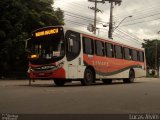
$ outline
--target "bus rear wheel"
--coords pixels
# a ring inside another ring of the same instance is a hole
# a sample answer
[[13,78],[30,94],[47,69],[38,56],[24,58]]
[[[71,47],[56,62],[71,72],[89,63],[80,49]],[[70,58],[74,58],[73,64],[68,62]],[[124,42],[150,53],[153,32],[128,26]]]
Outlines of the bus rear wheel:
[[84,73],[84,79],[81,80],[81,84],[85,86],[90,85],[93,83],[94,83],[95,79],[94,71],[91,69],[87,68]]
[[129,74],[129,78],[125,79],[123,79],[123,82],[126,83],[133,83],[135,79],[135,74],[134,70],[130,70]]
[[54,82],[56,86],[63,86],[65,84],[65,80],[63,79],[54,79]]

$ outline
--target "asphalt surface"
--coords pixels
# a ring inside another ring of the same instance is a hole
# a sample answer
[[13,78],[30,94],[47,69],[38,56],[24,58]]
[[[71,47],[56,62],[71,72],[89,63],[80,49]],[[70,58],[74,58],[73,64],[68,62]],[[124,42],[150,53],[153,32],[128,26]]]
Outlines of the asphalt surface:
[[27,114],[110,114],[145,113],[160,113],[160,79],[154,78],[142,78],[140,79],[136,79],[135,83],[131,84],[125,84],[122,82],[115,81],[110,85],[105,85],[100,82],[96,84],[89,86],[81,86],[80,82],[75,82],[67,84],[63,87],[57,87],[54,85],[52,80],[38,80],[30,86],[28,84],[28,80],[0,80],[0,113],[15,113],[22,114],[20,113]]

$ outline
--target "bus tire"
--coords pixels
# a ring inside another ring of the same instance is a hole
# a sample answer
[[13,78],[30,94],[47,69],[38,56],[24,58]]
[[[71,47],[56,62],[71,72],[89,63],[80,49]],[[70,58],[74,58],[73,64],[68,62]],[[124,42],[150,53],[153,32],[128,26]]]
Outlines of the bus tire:
[[81,80],[81,84],[85,86],[90,85],[93,83],[94,83],[95,79],[94,71],[92,69],[88,68],[87,68],[84,73],[84,79]]
[[103,83],[106,84],[112,84],[112,79],[102,79]]
[[56,86],[63,86],[65,84],[65,80],[61,79],[54,79],[54,82]]
[[129,78],[125,79],[123,79],[123,82],[126,83],[133,83],[135,79],[135,73],[133,69],[131,69],[129,73]]

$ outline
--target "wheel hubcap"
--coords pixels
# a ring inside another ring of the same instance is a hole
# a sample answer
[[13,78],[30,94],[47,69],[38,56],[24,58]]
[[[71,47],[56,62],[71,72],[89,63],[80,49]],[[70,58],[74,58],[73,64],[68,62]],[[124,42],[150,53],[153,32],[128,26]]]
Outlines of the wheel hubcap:
[[88,81],[91,80],[91,74],[89,73],[87,73],[86,77]]

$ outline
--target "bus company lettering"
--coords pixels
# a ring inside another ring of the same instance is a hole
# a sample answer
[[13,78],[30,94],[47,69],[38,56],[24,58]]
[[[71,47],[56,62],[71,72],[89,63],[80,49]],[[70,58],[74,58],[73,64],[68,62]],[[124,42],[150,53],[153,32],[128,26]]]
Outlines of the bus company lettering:
[[35,37],[45,36],[58,33],[59,31],[57,27],[56,29],[52,29],[38,32],[35,33]]
[[95,65],[106,66],[108,64],[106,62],[102,61],[92,61],[92,64]]

